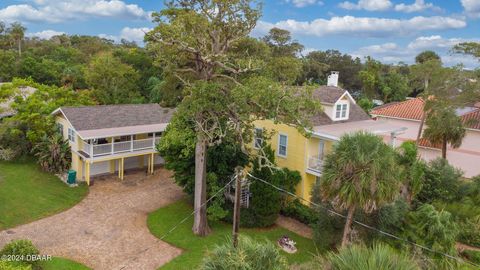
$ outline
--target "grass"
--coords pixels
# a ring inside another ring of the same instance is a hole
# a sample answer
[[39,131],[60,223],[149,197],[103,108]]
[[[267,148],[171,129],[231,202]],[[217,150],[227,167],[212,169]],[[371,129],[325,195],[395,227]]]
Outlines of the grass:
[[43,260],[40,264],[42,270],[60,270],[58,269],[65,270],[89,270],[91,269],[87,267],[82,264],[79,263],[68,259],[57,257],[53,257],[52,260],[44,261]]
[[[232,229],[232,225],[221,222],[210,222],[209,224],[213,232],[206,237],[200,237],[193,235],[191,229],[194,220],[190,219],[181,225],[163,240],[184,250],[182,254],[163,266],[161,270],[176,269],[198,269],[206,251],[213,249],[217,245],[225,243],[227,239],[231,237]],[[282,251],[290,264],[300,264],[311,260],[313,255],[317,254],[317,250],[312,240],[300,236],[292,232],[280,227],[275,226],[267,229],[252,229],[240,228],[240,235],[246,235],[255,239],[267,239],[275,243],[282,235],[287,235],[297,243],[298,252],[294,254],[289,254]],[[147,224],[152,234],[159,238],[182,219],[191,213],[192,208],[187,202],[182,200],[159,209],[153,213],[149,214]]]
[[25,161],[7,162],[0,162],[0,230],[9,228],[43,218],[65,210],[73,206],[82,200],[86,196],[88,189],[86,185],[81,185],[75,188],[68,187],[55,176],[41,171],[37,164],[30,160]]

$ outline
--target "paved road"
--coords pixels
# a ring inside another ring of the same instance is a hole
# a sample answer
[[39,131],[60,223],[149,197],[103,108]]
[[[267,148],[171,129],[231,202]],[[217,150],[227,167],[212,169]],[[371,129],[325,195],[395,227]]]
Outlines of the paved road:
[[0,231],[0,247],[13,239],[30,239],[40,249],[41,253],[68,258],[82,263],[94,269],[156,269],[181,253],[181,250],[161,241],[149,233],[146,223],[148,213],[177,200],[184,196],[181,190],[170,178],[170,172],[162,169],[156,171],[154,176],[147,176],[143,173],[126,174],[125,180],[121,182],[114,177],[96,181],[86,198],[74,207],[62,213],[11,229]]

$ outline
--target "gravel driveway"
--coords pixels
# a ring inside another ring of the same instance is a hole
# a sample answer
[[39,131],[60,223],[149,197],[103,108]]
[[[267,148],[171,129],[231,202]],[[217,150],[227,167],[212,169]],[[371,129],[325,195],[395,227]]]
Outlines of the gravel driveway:
[[30,239],[40,250],[44,254],[68,258],[82,263],[94,269],[156,269],[181,253],[181,250],[161,241],[149,233],[146,223],[148,213],[177,200],[184,196],[181,190],[170,178],[171,174],[167,170],[158,169],[153,176],[147,176],[142,172],[127,174],[123,183],[115,177],[96,180],[89,193],[84,200],[69,210],[56,215],[0,232],[0,247],[13,239]]

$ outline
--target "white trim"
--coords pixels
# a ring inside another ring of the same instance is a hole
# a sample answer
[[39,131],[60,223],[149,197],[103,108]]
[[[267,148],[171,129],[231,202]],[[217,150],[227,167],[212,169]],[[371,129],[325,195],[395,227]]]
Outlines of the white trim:
[[[288,154],[288,135],[283,133],[279,133],[278,136],[277,152],[277,156],[284,158],[286,158]],[[280,141],[281,136],[285,136],[286,139],[285,144],[285,154],[280,154],[280,146],[281,139]]]
[[323,139],[326,139],[334,141],[339,141],[340,139],[339,137],[335,136],[325,133],[318,132],[314,132],[313,134],[312,132],[312,137]]
[[355,100],[347,90],[345,90],[345,93],[341,95],[339,99],[337,99],[337,101],[335,103],[342,99],[345,95],[347,95],[351,103],[352,102],[354,104],[356,104],[356,101]]
[[52,112],[51,115],[55,115],[59,112],[61,112],[65,119],[68,123],[71,128],[72,129],[76,132],[78,136],[80,136],[81,139],[83,139],[78,133],[72,124],[69,120],[66,115],[61,109],[61,107],[57,109]]
[[[332,115],[333,117],[333,121],[337,121],[348,120],[349,118],[350,106],[350,102],[348,101],[343,100],[339,100],[334,104],[333,109]],[[340,112],[340,117],[337,117],[337,106],[341,105]],[[342,117],[343,107],[345,104],[346,106],[345,117]]]
[[391,119],[402,120],[416,122],[421,122],[421,120],[414,119],[408,118],[404,118],[388,116],[381,115],[375,114],[371,114],[372,118],[386,118]]

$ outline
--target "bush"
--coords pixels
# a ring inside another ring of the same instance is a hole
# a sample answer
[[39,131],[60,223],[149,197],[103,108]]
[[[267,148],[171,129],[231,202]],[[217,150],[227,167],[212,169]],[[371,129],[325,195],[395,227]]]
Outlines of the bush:
[[6,244],[0,252],[0,257],[3,255],[14,255],[23,256],[24,260],[21,261],[23,265],[31,265],[35,266],[39,263],[36,261],[28,261],[27,258],[33,255],[38,255],[40,254],[38,249],[34,246],[30,240],[14,240],[7,244]]
[[330,252],[326,256],[317,258],[307,269],[314,270],[374,270],[419,270],[421,269],[417,262],[406,254],[400,253],[388,245],[380,243],[374,243],[372,247],[369,248],[363,245],[353,245],[339,251],[339,253]]
[[425,179],[421,190],[416,198],[421,203],[431,203],[437,200],[450,201],[454,200],[458,192],[460,184],[460,179],[463,174],[460,170],[450,165],[446,159],[439,158],[430,162],[425,172]]
[[476,218],[469,219],[463,222],[459,222],[459,226],[460,228],[458,238],[459,241],[465,244],[466,244],[480,248],[480,216]]
[[[267,227],[273,225],[277,219],[283,204],[285,203],[286,199],[285,195],[272,187],[260,181],[252,180],[250,186],[249,190],[252,195],[250,200],[250,204],[248,208],[244,208],[240,213],[241,217],[241,226],[250,227]],[[253,161],[252,175],[291,192],[294,192],[295,186],[300,182],[301,177],[298,171],[291,171],[285,168],[280,170],[270,168],[265,166],[263,159],[258,159]],[[264,151],[269,161],[273,164],[275,164],[274,152],[270,146],[264,146]]]
[[405,200],[399,199],[393,203],[384,206],[379,210],[378,214],[378,218],[379,228],[382,230],[392,233],[398,232],[402,230],[408,213],[409,213],[409,207]]
[[281,214],[288,217],[295,219],[307,225],[311,225],[317,223],[318,219],[318,214],[315,210],[308,206],[302,203],[297,199],[294,200],[286,203],[286,206],[281,209]]
[[2,260],[0,260],[0,270],[30,270],[32,269],[31,266],[25,266],[15,265],[9,262]]
[[34,149],[36,157],[38,158],[38,162],[44,171],[54,173],[63,173],[67,171],[71,166],[72,156],[70,148],[68,141],[64,139],[62,135],[58,134],[55,134],[50,137],[46,137],[39,143],[38,143]]
[[265,270],[288,270],[288,265],[286,259],[280,254],[279,249],[270,242],[266,240],[263,242],[258,242],[246,237],[240,236],[239,240],[238,247],[234,248],[230,239],[225,244],[215,247],[215,249],[207,254],[203,261],[202,269],[207,270],[227,269],[232,270],[260,269]]

